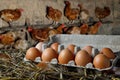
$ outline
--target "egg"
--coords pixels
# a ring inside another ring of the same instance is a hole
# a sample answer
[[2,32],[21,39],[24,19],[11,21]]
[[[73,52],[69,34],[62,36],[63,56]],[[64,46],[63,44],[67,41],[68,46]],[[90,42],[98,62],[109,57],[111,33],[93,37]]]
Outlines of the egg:
[[75,57],[75,62],[77,66],[87,66],[85,65],[89,63],[92,62],[92,58],[88,53],[88,52],[84,50],[79,50],[81,51],[78,51]]
[[25,56],[26,59],[34,61],[36,57],[41,57],[41,53],[42,54],[37,48],[33,47],[32,47],[28,49]]
[[102,69],[110,67],[110,61],[106,56],[102,54],[99,54],[95,56],[93,62],[94,67],[97,68]]
[[58,47],[59,43],[55,42],[56,43],[51,44],[51,48],[53,48],[57,53],[58,51]]
[[41,60],[45,62],[49,62],[54,58],[58,58],[58,54],[54,49],[50,48],[46,48],[43,52],[41,58],[43,59]]
[[115,54],[113,52],[110,48],[102,48],[100,52],[104,54],[104,55],[110,59],[114,59],[115,58]]
[[98,49],[93,47],[93,46],[88,45],[88,46],[83,47],[82,50],[86,50],[89,54],[90,55],[94,58],[99,52],[99,50]]
[[64,48],[66,49],[63,49],[60,53],[58,57],[58,60],[60,64],[67,64],[70,60],[74,60],[74,55],[68,48]]
[[43,42],[39,42],[35,47],[36,48],[41,52],[42,52],[42,48]]
[[89,46],[91,45],[87,46],[86,46],[82,48],[82,49],[87,51],[91,56],[92,54],[92,50],[93,46]]
[[69,44],[67,47],[73,54],[74,52],[75,45],[74,44]]

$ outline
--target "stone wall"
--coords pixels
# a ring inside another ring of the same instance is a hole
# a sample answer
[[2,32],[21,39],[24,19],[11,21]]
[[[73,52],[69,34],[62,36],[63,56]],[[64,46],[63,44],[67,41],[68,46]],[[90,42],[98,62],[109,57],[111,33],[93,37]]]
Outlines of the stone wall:
[[[52,6],[54,8],[61,10],[63,14],[63,11],[65,5],[64,4],[64,0],[0,0],[0,10],[4,9],[8,9],[23,8],[24,10],[24,11],[21,17],[18,21],[17,21],[12,24],[19,25],[24,25],[26,17],[27,18],[31,19],[30,20],[30,23],[33,24],[39,24],[43,23],[44,24],[48,24],[52,22],[45,17],[46,13],[46,6]],[[72,6],[72,7],[76,8],[78,3],[84,4],[83,5],[83,7],[89,10],[90,14],[90,16],[95,18],[96,19],[94,16],[95,16],[94,13],[95,6],[104,6],[106,5],[110,7],[112,12],[110,16],[105,19],[108,19],[114,21],[119,21],[120,19],[120,1],[118,0],[68,0],[71,2]],[[7,23],[6,23],[0,19],[0,27],[5,26],[7,26]],[[64,15],[63,15],[61,20],[60,21],[61,23],[69,21],[64,16]]]

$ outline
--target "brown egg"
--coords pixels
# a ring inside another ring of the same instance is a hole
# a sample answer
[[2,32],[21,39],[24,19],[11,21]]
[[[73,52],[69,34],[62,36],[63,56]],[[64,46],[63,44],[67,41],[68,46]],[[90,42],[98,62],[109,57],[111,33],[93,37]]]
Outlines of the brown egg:
[[58,57],[58,60],[60,64],[67,64],[70,60],[74,60],[74,55],[69,49],[65,48],[66,49],[63,49],[60,53]]
[[100,52],[104,54],[104,55],[110,59],[114,59],[116,57],[112,50],[109,48],[102,48]]
[[41,57],[41,53],[42,54],[37,48],[33,47],[32,47],[28,49],[25,56],[26,59],[34,61],[36,57]]
[[95,56],[93,62],[94,67],[97,68],[102,69],[110,67],[110,61],[106,56],[102,54],[99,54]]
[[36,48],[41,52],[42,52],[42,46],[43,42],[39,42],[35,47]]
[[47,63],[43,62],[39,62],[37,65],[39,68],[44,69],[48,67]]
[[81,51],[78,51],[75,58],[75,62],[77,66],[87,66],[85,65],[89,63],[92,62],[92,58],[88,53],[88,52],[84,50],[79,50]]
[[75,45],[74,44],[69,44],[67,47],[73,54],[74,52]]
[[56,43],[51,44],[51,48],[53,48],[57,53],[58,51],[58,47],[59,43],[55,42]]
[[53,58],[58,58],[58,53],[53,49],[51,48],[47,48],[43,51],[42,56],[42,61],[46,62],[50,62]]
[[91,56],[92,54],[92,50],[93,46],[86,46],[82,48],[82,49],[87,51]]

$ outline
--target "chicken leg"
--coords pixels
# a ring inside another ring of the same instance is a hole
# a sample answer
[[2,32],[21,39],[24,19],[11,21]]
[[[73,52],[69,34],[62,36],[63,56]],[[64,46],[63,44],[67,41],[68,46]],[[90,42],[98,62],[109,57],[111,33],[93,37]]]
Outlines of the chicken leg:
[[57,25],[59,23],[57,21],[53,21],[52,24],[53,25]]
[[10,28],[11,27],[12,27],[11,23],[9,22],[7,22]]

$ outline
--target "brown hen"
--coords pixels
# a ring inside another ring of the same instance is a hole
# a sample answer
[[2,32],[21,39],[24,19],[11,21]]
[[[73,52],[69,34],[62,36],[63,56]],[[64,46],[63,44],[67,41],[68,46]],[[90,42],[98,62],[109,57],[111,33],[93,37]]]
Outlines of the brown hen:
[[76,26],[70,26],[72,27],[67,27],[64,29],[64,33],[67,34],[80,34],[80,28]]
[[73,23],[74,20],[78,18],[79,13],[79,9],[75,8],[71,8],[71,3],[69,1],[65,1],[65,3],[64,14],[67,18],[67,19]]
[[110,8],[105,6],[104,8],[96,7],[95,10],[95,15],[101,22],[102,20],[103,19],[110,15],[111,11],[110,12]]
[[81,25],[80,28],[80,34],[88,34],[88,30],[89,28],[88,24],[85,24],[85,23]]
[[62,12],[60,10],[52,8],[53,7],[49,6],[47,8],[47,12],[46,17],[49,19],[53,20],[53,25],[54,23],[57,24],[59,20],[60,20],[62,16]]
[[3,9],[5,10],[1,10],[0,13],[0,18],[9,24],[9,27],[11,27],[11,22],[18,20],[21,16],[21,11],[22,13],[23,9]]
[[30,34],[32,38],[33,39],[39,41],[43,41],[41,42],[48,40],[49,34],[48,33],[50,29],[48,28],[35,29],[31,27],[28,27],[28,31]]
[[103,24],[100,22],[98,22],[93,25],[89,27],[88,34],[97,34],[99,29],[99,27]]
[[63,34],[63,29],[64,31],[65,26],[66,25],[62,24],[60,25],[56,28],[50,30],[49,32],[49,36],[52,36],[58,34]]
[[3,46],[4,44],[4,48],[8,48],[8,47],[12,48],[12,46],[14,43],[16,39],[16,36],[14,32],[6,32],[8,33],[0,34],[0,42]]
[[61,25],[56,28],[52,29],[48,27],[46,28],[35,29],[31,27],[28,27],[28,31],[31,35],[31,37],[35,40],[40,41],[44,42],[42,41],[47,41],[51,35],[52,36],[58,34],[62,34],[62,29],[64,28],[64,24]]

